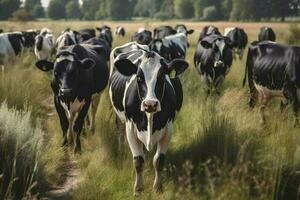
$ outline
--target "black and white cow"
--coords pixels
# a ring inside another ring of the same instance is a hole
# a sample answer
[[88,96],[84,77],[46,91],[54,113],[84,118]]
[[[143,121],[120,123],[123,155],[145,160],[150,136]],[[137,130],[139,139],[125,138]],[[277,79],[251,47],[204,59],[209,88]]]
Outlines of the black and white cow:
[[69,29],[67,29],[63,31],[58,37],[55,44],[56,50],[58,51],[62,48],[66,46],[75,45],[73,44],[78,44],[78,37],[79,33],[77,31],[73,31]]
[[31,48],[35,46],[35,38],[40,32],[40,31],[32,29],[24,31],[23,30],[22,34],[24,38],[24,47],[29,48]]
[[225,37],[215,34],[204,37],[200,42],[199,41],[196,51],[194,55],[194,64],[201,77],[202,82],[205,84],[207,91],[208,96],[214,88],[217,94],[220,95],[220,88],[226,76],[230,70],[232,63],[233,58],[232,57],[232,44],[229,38]]
[[183,33],[176,33],[178,34],[167,36],[162,39],[154,39],[149,45],[151,50],[155,51],[156,52],[166,59],[170,61],[176,58],[182,58],[184,59],[186,55],[186,51],[188,47],[188,44],[187,35]]
[[200,33],[200,36],[198,41],[200,41],[205,37],[211,35],[222,35],[217,27],[216,27],[212,25],[207,25],[209,26],[205,26]]
[[144,159],[144,146],[149,152],[157,143],[157,148],[156,153],[153,159],[153,165],[155,169],[155,176],[153,188],[157,193],[162,191],[162,179],[161,175],[168,146],[172,136],[173,128],[173,122],[176,114],[181,108],[183,96],[182,87],[178,75],[182,74],[188,66],[187,62],[181,59],[176,59],[169,63],[155,52],[149,50],[148,46],[132,42],[116,48],[111,52],[111,66],[109,92],[112,104],[118,116],[126,125],[126,135],[133,157],[136,175],[134,187],[135,194],[143,190],[143,179],[142,175]]
[[103,50],[102,57],[105,57],[107,62],[109,61],[110,57],[111,48],[110,47],[106,40],[105,40],[101,38],[95,37],[93,38],[92,38],[84,42],[85,44],[89,44],[93,45],[96,44],[102,46]]
[[135,41],[140,44],[145,45],[149,45],[152,40],[152,32],[143,28],[141,28],[136,32],[135,32],[131,38],[131,41]]
[[250,95],[249,105],[251,108],[255,107],[257,94],[258,94],[258,98],[261,105],[260,109],[261,113],[261,122],[264,124],[266,120],[265,117],[265,109],[270,99],[274,97],[279,97],[284,98],[293,104],[293,109],[295,117],[294,126],[300,125],[298,115],[300,103],[300,47],[283,45],[268,41],[261,42],[255,42],[250,45],[248,53],[244,83],[245,85],[247,74],[251,97]]
[[41,60],[45,60],[49,59],[52,54],[54,49],[54,45],[55,41],[54,36],[52,31],[46,28],[43,28],[40,33],[40,34],[36,36],[35,41],[35,46],[34,51],[37,58],[37,59]]
[[[2,65],[2,67],[7,64],[9,60],[18,55],[24,50],[25,44],[25,39],[22,33],[20,32],[13,32],[9,33],[4,33],[0,34],[0,65]],[[2,70],[4,69],[3,67]]]
[[243,59],[244,51],[248,43],[248,37],[245,31],[241,28],[236,27],[232,27],[230,28],[226,28],[224,34],[224,36],[228,37],[233,43],[233,55],[234,59],[235,59],[237,55],[241,61],[242,57]]
[[153,34],[154,39],[161,39],[167,36],[176,34],[177,32],[177,30],[170,26],[160,26],[156,28],[155,28],[153,32],[155,34]]
[[124,37],[126,32],[125,31],[124,27],[120,26],[117,26],[115,30],[115,35],[118,37]]
[[268,27],[261,27],[260,32],[258,36],[258,40],[261,41],[271,41],[275,42],[276,40],[276,35],[272,28]]
[[100,32],[100,33],[99,37],[105,40],[106,40],[110,47],[111,48],[112,48],[112,44],[113,40],[111,29],[109,26],[103,25],[105,26],[95,28]]
[[79,43],[86,41],[92,38],[96,37],[96,33],[95,29],[86,28],[84,29],[79,30],[78,38],[77,38]]
[[51,86],[54,93],[54,101],[57,113],[58,113],[63,134],[63,145],[67,144],[73,140],[74,144],[74,153],[80,153],[81,151],[80,134],[83,127],[84,121],[89,109],[91,103],[92,120],[91,123],[91,129],[93,133],[95,129],[95,117],[100,98],[100,93],[104,90],[108,83],[109,73],[105,59],[102,55],[104,51],[103,47],[97,44],[92,45],[83,43],[61,48],[58,52],[54,63],[45,60],[41,60],[36,63],[36,66],[43,71],[48,71],[53,70],[53,79],[51,83]]
[[185,35],[189,35],[193,33],[195,31],[192,29],[188,30],[186,26],[183,24],[177,24],[175,27],[176,32],[179,33],[184,33]]

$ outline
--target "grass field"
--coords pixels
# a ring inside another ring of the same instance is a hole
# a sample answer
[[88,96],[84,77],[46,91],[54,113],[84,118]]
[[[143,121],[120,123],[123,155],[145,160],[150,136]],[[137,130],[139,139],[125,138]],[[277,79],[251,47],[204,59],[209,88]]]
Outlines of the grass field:
[[[153,152],[146,153],[144,172],[145,190],[139,198],[144,199],[217,199],[223,200],[282,199],[291,200],[300,198],[299,192],[300,148],[300,128],[293,128],[293,116],[290,106],[281,114],[278,100],[273,100],[267,110],[267,125],[263,128],[259,122],[260,118],[258,108],[251,111],[247,108],[248,94],[248,87],[243,88],[242,84],[245,68],[245,58],[241,61],[235,61],[229,74],[225,80],[220,97],[212,96],[206,100],[204,91],[201,86],[200,78],[193,65],[193,56],[200,31],[206,24],[213,24],[223,31],[225,27],[236,26],[243,27],[248,34],[250,42],[256,40],[259,29],[262,25],[267,25],[273,28],[277,34],[278,42],[284,42],[289,30],[289,24],[277,23],[230,23],[226,22],[210,23],[186,22],[187,27],[195,29],[195,33],[188,39],[191,45],[187,53],[187,59],[190,64],[189,69],[181,76],[184,92],[184,101],[182,109],[175,122],[173,138],[166,159],[166,163],[164,171],[164,193],[160,195],[152,194],[152,185],[154,177],[154,171],[152,165]],[[82,155],[76,156],[80,169],[80,175],[83,181],[70,194],[73,199],[134,199],[133,194],[134,171],[131,154],[126,143],[122,146],[122,150],[118,150],[118,135],[125,133],[116,127],[114,114],[106,90],[101,100],[97,115],[96,133],[93,137],[89,132],[82,139]],[[8,105],[23,109],[25,104],[32,108],[34,119],[38,118],[46,133],[42,157],[44,181],[54,184],[60,180],[60,173],[65,157],[60,145],[62,139],[58,119],[52,104],[52,95],[50,87],[50,75],[42,73],[34,67],[35,58],[32,52],[27,52],[11,63],[0,77],[0,100],[7,99]],[[151,22],[140,23],[120,22],[89,22],[59,21],[57,22],[28,22],[24,23],[10,22],[0,22],[1,28],[5,31],[11,31],[47,27],[53,30],[56,35],[66,28],[76,29],[100,26],[106,24],[113,28],[120,24],[126,28],[126,38],[114,38],[113,46],[117,46],[129,41],[132,33],[141,27],[152,29],[160,24],[176,25],[175,21],[161,23]]]

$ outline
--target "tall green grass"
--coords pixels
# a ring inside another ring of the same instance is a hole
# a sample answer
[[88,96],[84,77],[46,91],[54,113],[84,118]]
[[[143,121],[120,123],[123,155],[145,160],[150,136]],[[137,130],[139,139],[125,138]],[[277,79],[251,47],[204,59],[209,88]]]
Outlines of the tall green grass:
[[6,102],[3,102],[0,107],[0,180],[0,199],[21,199],[24,197],[30,197],[31,191],[36,185],[39,176],[38,176],[41,165],[41,156],[43,145],[43,141],[44,133],[41,129],[40,125],[33,127],[31,121],[31,111],[27,110],[19,111],[14,108],[9,109]]

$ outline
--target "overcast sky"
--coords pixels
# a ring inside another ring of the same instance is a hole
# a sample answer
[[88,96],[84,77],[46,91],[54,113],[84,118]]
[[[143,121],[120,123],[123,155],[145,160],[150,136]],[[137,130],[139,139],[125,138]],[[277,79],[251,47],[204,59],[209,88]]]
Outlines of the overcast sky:
[[42,0],[42,2],[41,0],[43,7],[47,7],[49,3],[50,0]]

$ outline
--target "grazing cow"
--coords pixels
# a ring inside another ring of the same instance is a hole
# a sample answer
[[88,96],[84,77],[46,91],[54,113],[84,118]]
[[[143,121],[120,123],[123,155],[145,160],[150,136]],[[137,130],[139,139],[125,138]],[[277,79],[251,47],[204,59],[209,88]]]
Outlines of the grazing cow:
[[95,28],[100,32],[100,33],[99,37],[103,39],[108,42],[110,49],[112,46],[113,39],[111,29],[109,26],[103,25],[105,26]]
[[124,27],[121,26],[117,26],[115,30],[115,35],[119,37],[124,37],[125,35],[125,31]]
[[222,35],[217,27],[210,25],[209,26],[205,26],[200,33],[200,36],[198,41],[200,41],[205,37],[211,35],[220,35],[220,36]]
[[69,30],[71,29],[67,29],[63,31],[59,36],[56,41],[56,45],[55,43],[56,49],[57,51],[61,49],[63,47],[72,45],[77,44],[78,44],[78,37],[79,33],[75,31]]
[[6,65],[9,60],[14,57],[18,55],[24,50],[25,44],[25,40],[24,35],[20,32],[12,32],[10,33],[4,33],[0,34],[0,65],[2,65],[2,70],[4,69],[3,66]]
[[154,32],[154,39],[161,39],[167,36],[176,34],[177,32],[178,31],[174,29],[170,26],[162,26],[155,28],[153,32]]
[[161,56],[170,61],[176,58],[185,58],[186,54],[186,51],[188,47],[187,35],[186,35],[183,33],[176,33],[178,34],[167,36],[162,39],[154,39],[150,44],[150,49],[160,54]]
[[109,90],[110,98],[113,106],[118,116],[126,125],[126,135],[133,157],[136,175],[134,187],[135,195],[143,190],[143,175],[142,175],[144,159],[144,146],[149,152],[157,143],[157,148],[156,153],[153,159],[153,165],[155,169],[155,177],[153,187],[154,191],[158,192],[162,192],[162,179],[161,175],[167,150],[173,131],[173,123],[176,113],[181,109],[183,95],[182,88],[178,75],[184,72],[188,66],[187,62],[181,59],[176,59],[169,63],[156,53],[149,50],[148,46],[132,42],[116,48],[111,52],[111,70]]
[[91,29],[87,28],[86,29],[82,29],[79,31],[78,38],[78,43],[80,43],[88,40],[97,36],[96,35],[95,29]]
[[295,126],[299,125],[298,115],[300,103],[300,47],[283,45],[268,41],[261,42],[253,42],[249,47],[248,55],[247,59],[245,76],[243,84],[245,84],[247,75],[248,73],[248,82],[251,96],[250,97],[249,105],[252,109],[255,106],[257,93],[258,93],[258,98],[261,105],[260,109],[261,113],[261,122],[264,124],[266,120],[265,117],[265,109],[269,100],[273,97],[280,97],[284,98],[293,104],[293,109],[295,118],[294,125]]
[[233,28],[226,28],[224,34],[227,37],[233,42],[233,53],[234,59],[235,59],[237,55],[241,61],[242,57],[243,58],[244,51],[247,45],[248,41],[248,37],[245,31],[241,28],[235,27],[231,27]]
[[220,88],[225,78],[231,67],[233,58],[232,57],[232,44],[229,38],[225,37],[215,34],[204,37],[198,44],[196,51],[194,55],[194,64],[201,77],[202,82],[205,84],[207,91],[208,96],[214,88],[217,94],[220,95]]
[[22,32],[24,39],[24,47],[29,48],[31,48],[35,46],[35,38],[40,32],[41,31],[33,30],[27,30]]
[[272,28],[268,27],[261,27],[260,32],[258,38],[259,41],[271,41],[275,42],[276,40],[276,35]]
[[[45,60],[41,60],[36,63],[36,66],[43,71],[48,71],[53,70],[54,77],[51,83],[51,86],[54,93],[54,101],[57,113],[58,113],[63,134],[63,145],[65,145],[73,140],[75,153],[80,153],[81,151],[80,134],[83,127],[84,120],[88,112],[91,103],[92,119],[91,128],[94,133],[95,128],[95,116],[100,99],[100,95],[107,85],[109,76],[108,68],[105,59],[102,55],[105,51],[103,47],[97,43],[93,45],[82,43],[61,48],[58,52],[54,63]],[[76,113],[77,116],[75,120]]]
[[140,44],[145,45],[149,45],[152,40],[152,35],[151,31],[147,30],[143,28],[141,28],[132,36],[131,41],[135,41]]
[[49,59],[53,52],[54,48],[54,37],[53,33],[49,29],[45,28],[41,30],[40,34],[36,36],[35,41],[35,47],[34,51],[37,58],[37,59],[41,60],[45,60]]

